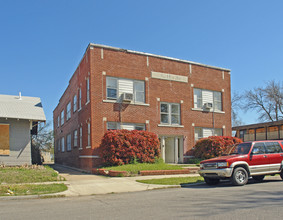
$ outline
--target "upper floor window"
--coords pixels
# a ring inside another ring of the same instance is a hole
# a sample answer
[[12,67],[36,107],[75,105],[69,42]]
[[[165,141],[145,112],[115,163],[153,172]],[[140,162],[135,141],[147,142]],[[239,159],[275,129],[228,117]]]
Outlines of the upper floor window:
[[61,113],[61,127],[64,123],[64,110],[62,110]]
[[202,89],[194,88],[194,108],[198,108],[200,109],[207,108],[211,108],[217,111],[222,111],[222,93],[217,91],[204,90]]
[[60,116],[58,116],[57,119],[57,127],[61,126],[60,125]]
[[107,129],[110,130],[126,129],[127,130],[145,130],[145,124],[133,123],[128,123],[112,122],[107,122]]
[[80,135],[79,133],[80,137],[80,140],[79,138],[80,144],[79,148],[82,149],[82,139],[83,131],[81,126],[80,129]]
[[61,152],[64,152],[65,151],[65,147],[64,138],[63,136],[61,139]]
[[81,97],[82,99],[81,92],[81,88],[79,88],[79,104],[78,102],[79,106],[79,111],[81,108]]
[[161,103],[161,123],[164,124],[172,124],[170,125],[176,124],[180,125],[180,104],[174,103]]
[[73,100],[73,111],[74,113],[77,109],[77,95],[74,95]]
[[107,77],[106,80],[106,87],[107,99],[111,99],[116,100],[124,93],[128,93],[133,94],[133,100],[134,102],[145,103],[145,85],[144,81],[135,80],[118,78],[111,77]]
[[87,92],[86,96],[87,94],[86,98],[86,102],[89,102],[90,98],[90,85],[89,81],[90,83],[89,78],[87,78],[86,81],[86,89],[87,87],[86,92]]
[[91,132],[91,124],[89,123],[87,123],[88,133],[88,138],[87,142],[88,140],[87,145],[88,146],[92,145],[91,144],[90,141],[91,143],[91,136],[90,138]]
[[69,120],[71,117],[71,103],[70,101],[67,105],[66,112],[67,110],[66,115],[66,120]]

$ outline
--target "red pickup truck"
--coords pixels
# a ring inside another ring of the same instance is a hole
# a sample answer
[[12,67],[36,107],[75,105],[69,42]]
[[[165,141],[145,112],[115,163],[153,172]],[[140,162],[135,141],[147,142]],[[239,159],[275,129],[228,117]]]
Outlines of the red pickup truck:
[[218,184],[221,179],[230,179],[233,185],[241,186],[246,184],[250,176],[256,181],[260,182],[264,179],[265,175],[271,175],[280,174],[283,181],[283,141],[273,140],[269,141],[261,141],[247,142],[239,144],[232,153],[228,155],[201,161],[200,166],[199,174],[204,177],[205,182],[209,185],[214,185]]

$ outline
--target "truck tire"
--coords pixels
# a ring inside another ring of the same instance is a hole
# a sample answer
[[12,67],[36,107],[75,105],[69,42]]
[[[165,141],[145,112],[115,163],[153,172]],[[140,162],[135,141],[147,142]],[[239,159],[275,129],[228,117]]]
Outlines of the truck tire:
[[245,168],[241,167],[236,167],[231,177],[231,181],[233,185],[237,186],[241,186],[245,185],[248,181],[248,179],[249,177],[247,172]]
[[280,175],[280,176],[283,181],[283,170],[282,168]]
[[206,176],[204,179],[206,183],[206,184],[211,185],[216,185],[221,181],[218,179],[210,178],[206,178]]

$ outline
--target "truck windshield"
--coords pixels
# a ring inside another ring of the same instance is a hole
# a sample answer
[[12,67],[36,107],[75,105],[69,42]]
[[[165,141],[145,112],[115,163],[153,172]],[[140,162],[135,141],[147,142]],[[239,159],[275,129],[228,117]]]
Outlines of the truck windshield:
[[232,154],[248,154],[250,150],[251,146],[251,143],[241,143],[243,144],[238,144],[240,145],[236,146],[235,150],[230,153]]

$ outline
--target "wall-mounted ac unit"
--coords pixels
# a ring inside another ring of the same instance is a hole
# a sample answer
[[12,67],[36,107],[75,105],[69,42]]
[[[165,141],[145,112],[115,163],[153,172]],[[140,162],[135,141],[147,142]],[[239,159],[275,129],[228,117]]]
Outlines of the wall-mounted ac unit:
[[212,109],[213,105],[212,103],[204,103],[204,108],[208,109]]
[[125,102],[129,102],[133,101],[133,94],[131,93],[123,93],[122,96],[122,101]]

